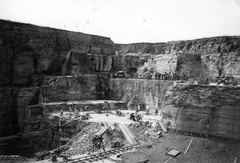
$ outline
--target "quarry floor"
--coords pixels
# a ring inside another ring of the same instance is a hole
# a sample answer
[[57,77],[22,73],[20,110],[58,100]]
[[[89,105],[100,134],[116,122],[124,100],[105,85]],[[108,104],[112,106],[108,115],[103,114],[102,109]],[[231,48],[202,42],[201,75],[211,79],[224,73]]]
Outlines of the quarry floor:
[[[168,163],[223,163],[234,162],[236,158],[240,155],[240,142],[233,140],[228,140],[216,138],[202,138],[175,134],[171,132],[166,133],[162,132],[162,137],[155,139],[151,139],[145,136],[146,134],[146,128],[150,128],[147,126],[140,127],[137,129],[132,131],[141,143],[142,147],[137,148],[137,149],[124,154],[121,160],[112,160],[117,157],[113,154],[110,158],[103,160],[92,162],[98,163],[102,162],[109,163],[136,163],[139,161],[148,159],[150,161],[147,163],[163,163],[168,160],[171,156],[165,154],[171,149],[175,149],[178,150],[182,153],[176,157],[172,158]],[[136,123],[129,119],[129,114],[134,111],[123,111],[125,116],[121,117],[111,114],[106,115],[105,113],[101,114],[97,114],[93,112],[88,112],[92,118],[86,121],[96,122],[103,122],[122,123],[128,125]],[[159,120],[159,116],[153,115],[143,115],[146,113],[142,112],[140,113],[144,116],[142,121],[152,121]],[[192,138],[194,139],[186,155],[184,153]],[[38,163],[47,163],[52,162],[49,158],[48,160],[36,161]],[[71,158],[77,158],[85,155],[76,155]],[[61,162],[63,160],[59,157],[57,162]],[[236,162],[240,162],[240,156]],[[131,126],[128,128],[131,130]]]

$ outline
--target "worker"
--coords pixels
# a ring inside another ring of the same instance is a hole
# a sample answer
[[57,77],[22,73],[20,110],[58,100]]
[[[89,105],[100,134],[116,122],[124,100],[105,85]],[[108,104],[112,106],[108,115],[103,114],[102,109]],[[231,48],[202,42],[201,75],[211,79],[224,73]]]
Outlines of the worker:
[[116,113],[116,115],[119,115],[119,108],[117,108]]
[[136,116],[140,111],[140,104],[138,104],[138,106],[136,110]]
[[75,115],[79,114],[78,113],[78,108],[76,107],[75,106],[74,111]]
[[158,80],[161,80],[162,76],[162,74],[160,72],[158,75]]
[[134,113],[131,113],[130,116],[130,120],[136,121]]
[[75,110],[75,116],[78,117],[80,116],[80,113],[81,107],[77,108]]
[[138,123],[141,119],[142,121],[142,117],[139,113],[137,116],[136,114],[136,120]]
[[83,109],[83,116],[85,111],[86,112],[88,110],[88,106],[85,106]]
[[95,148],[99,149],[103,149],[104,153],[105,152],[105,148],[103,144],[103,137],[101,136],[95,135],[92,140],[93,146],[93,147],[92,151],[93,153]]
[[173,82],[173,75],[174,77],[173,72],[169,72],[171,82],[172,80]]
[[221,77],[223,73],[223,69],[221,68],[219,68],[218,72],[218,76]]
[[72,116],[72,109],[69,105],[69,117]]
[[159,73],[157,71],[155,74],[155,79],[158,79]]
[[165,80],[165,73],[162,73],[162,80]]
[[63,110],[60,111],[60,115],[62,118],[63,114]]
[[188,80],[188,78],[187,73],[183,73],[183,80]]
[[120,116],[122,115],[121,109],[119,107],[116,112],[117,115]]
[[58,123],[60,136],[62,133],[63,129],[64,125],[63,127],[64,119],[62,118],[60,118],[59,125]]

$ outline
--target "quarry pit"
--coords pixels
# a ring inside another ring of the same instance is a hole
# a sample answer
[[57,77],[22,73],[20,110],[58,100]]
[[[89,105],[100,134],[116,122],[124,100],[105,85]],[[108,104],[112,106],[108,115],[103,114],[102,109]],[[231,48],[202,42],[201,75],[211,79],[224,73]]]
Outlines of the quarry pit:
[[[240,36],[227,36],[161,43],[150,43],[116,44],[110,38],[19,23],[0,20],[0,61],[1,65],[0,76],[0,162],[101,162],[135,163],[178,162],[217,162],[236,162],[240,153],[240,85]],[[173,148],[181,153],[175,157],[165,154]],[[123,73],[123,77],[116,74]],[[98,144],[94,144],[96,140]]]

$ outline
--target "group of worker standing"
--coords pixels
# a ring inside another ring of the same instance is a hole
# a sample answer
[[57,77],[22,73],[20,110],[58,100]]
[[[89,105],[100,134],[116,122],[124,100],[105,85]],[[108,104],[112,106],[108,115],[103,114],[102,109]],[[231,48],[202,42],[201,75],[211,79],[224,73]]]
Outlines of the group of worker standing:
[[174,80],[178,80],[182,79],[183,80],[187,80],[188,78],[187,73],[183,73],[183,74],[182,76],[178,76],[176,73],[170,72],[166,72],[162,73],[156,72],[154,78],[158,80],[169,80],[173,81]]

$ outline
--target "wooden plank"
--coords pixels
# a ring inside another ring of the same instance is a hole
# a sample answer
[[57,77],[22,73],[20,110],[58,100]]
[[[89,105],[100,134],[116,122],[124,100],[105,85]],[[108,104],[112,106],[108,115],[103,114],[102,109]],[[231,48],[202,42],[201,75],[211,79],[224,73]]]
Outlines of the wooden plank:
[[119,124],[120,127],[121,125],[121,131],[122,129],[123,133],[127,134],[124,136],[131,141],[128,142],[132,144],[138,143],[135,141],[135,136],[133,135],[132,134],[128,129],[126,125],[122,124]]
[[238,157],[236,157],[234,161],[234,163],[238,163],[237,162]]
[[193,138],[192,138],[189,144],[184,153],[186,155],[189,149],[191,144],[192,144]]
[[100,131],[95,134],[99,136],[102,135],[107,129],[106,124],[104,122],[104,127],[101,127]]
[[170,157],[169,159],[164,162],[165,163],[167,163],[174,157]]
[[160,125],[163,131],[166,133],[168,132],[166,128],[164,126],[159,120],[158,122]]
[[134,144],[132,141],[132,140],[126,132],[122,125],[123,124],[119,124],[119,126],[123,133],[125,137],[128,141],[130,144]]
[[137,143],[135,139],[135,137],[127,127],[127,126],[123,124],[123,126],[125,130],[128,134],[132,140],[132,141],[134,144]]
[[123,124],[123,126],[126,132],[127,132],[133,143],[134,145],[136,143],[135,138],[135,137],[130,131],[127,127],[127,126]]
[[108,122],[107,125],[112,129],[110,130],[115,130],[117,128],[114,127],[112,123]]

